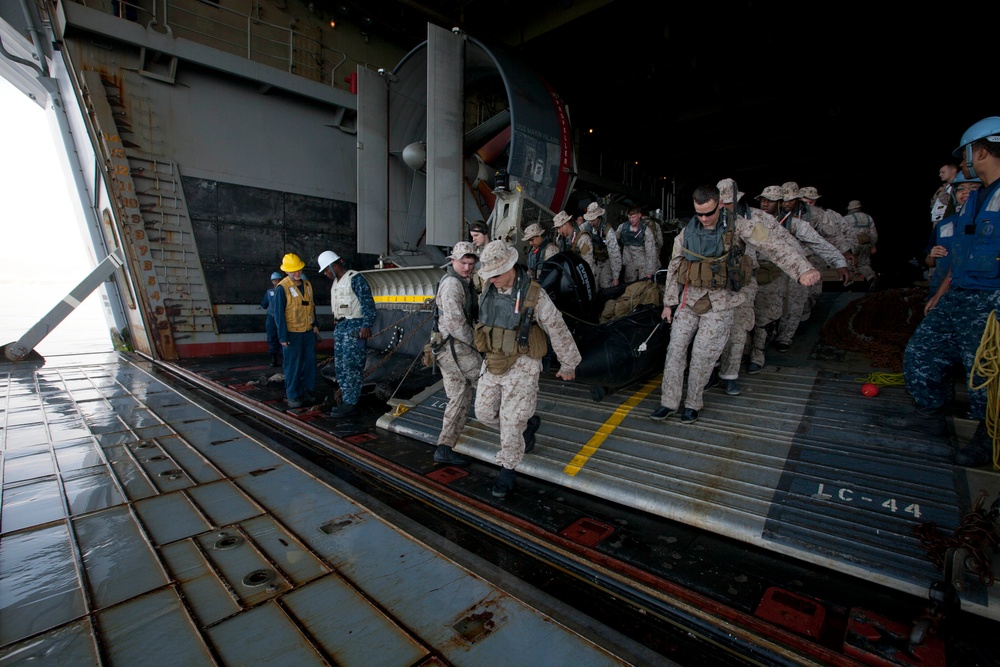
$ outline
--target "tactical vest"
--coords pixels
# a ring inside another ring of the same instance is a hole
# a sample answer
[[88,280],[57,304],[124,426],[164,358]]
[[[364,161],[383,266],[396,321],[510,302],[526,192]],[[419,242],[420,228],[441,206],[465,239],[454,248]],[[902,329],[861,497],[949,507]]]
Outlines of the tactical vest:
[[862,245],[871,243],[871,237],[869,233],[871,227],[873,223],[872,219],[868,214],[855,212],[843,217],[855,228],[857,242]]
[[[445,274],[435,287],[435,313],[432,325],[432,331],[435,335],[439,332],[439,328],[438,324],[440,315],[440,307],[436,304],[437,294],[441,285],[445,280],[452,279],[458,280],[463,289],[464,299],[463,309],[466,322],[472,327],[478,315],[478,302],[471,280],[467,281],[461,278],[454,270],[452,266],[448,266]],[[437,345],[446,341],[437,336]]]
[[527,267],[532,277],[537,276],[537,269],[539,265],[543,260],[545,250],[551,243],[549,239],[544,239],[541,245],[535,249],[534,247],[528,252],[527,261]]
[[541,289],[539,283],[529,277],[523,269],[517,267],[514,289],[508,294],[501,294],[492,283],[485,289],[479,304],[479,321],[475,328],[475,347],[485,355],[486,369],[494,375],[504,374],[523,354],[535,359],[542,359],[549,350],[546,335],[534,319],[534,311]]
[[644,233],[647,227],[644,222],[640,224],[638,230],[633,233],[630,222],[624,222],[618,229],[621,245],[626,246],[633,246],[644,247]]
[[286,298],[285,313],[286,327],[289,332],[302,333],[310,330],[314,322],[314,309],[313,290],[310,282],[303,278],[300,286],[295,286],[294,282],[290,276],[286,276],[278,286],[284,289]]
[[723,234],[724,253],[718,257],[706,257],[686,248],[682,249],[684,253],[696,256],[699,260],[690,260],[682,254],[677,273],[677,280],[679,284],[695,287],[713,289],[729,289],[737,293],[747,281],[752,267],[749,258],[745,256],[741,244],[733,242],[733,229],[729,228]]
[[609,258],[609,252],[607,246],[605,237],[607,232],[607,226],[603,218],[596,229],[592,228],[592,244],[594,259],[599,262],[606,262]]

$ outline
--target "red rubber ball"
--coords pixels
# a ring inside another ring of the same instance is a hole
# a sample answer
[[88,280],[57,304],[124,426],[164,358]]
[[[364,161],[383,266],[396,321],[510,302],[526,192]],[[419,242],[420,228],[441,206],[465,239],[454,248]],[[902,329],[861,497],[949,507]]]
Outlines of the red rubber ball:
[[870,383],[866,383],[862,386],[861,391],[864,396],[872,397],[877,396],[879,392],[879,388],[876,384]]

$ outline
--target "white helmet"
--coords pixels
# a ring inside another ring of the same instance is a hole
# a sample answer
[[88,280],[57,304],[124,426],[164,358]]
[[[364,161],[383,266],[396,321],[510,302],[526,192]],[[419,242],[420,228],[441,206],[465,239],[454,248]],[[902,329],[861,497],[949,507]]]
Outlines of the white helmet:
[[319,270],[322,272],[336,262],[340,260],[340,256],[332,251],[328,250],[321,253],[318,258]]

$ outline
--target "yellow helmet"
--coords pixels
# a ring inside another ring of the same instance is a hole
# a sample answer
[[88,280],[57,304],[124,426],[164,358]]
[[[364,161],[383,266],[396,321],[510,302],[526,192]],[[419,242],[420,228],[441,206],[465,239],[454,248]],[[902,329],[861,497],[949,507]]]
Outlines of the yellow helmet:
[[282,263],[280,267],[281,270],[287,273],[301,271],[305,266],[305,264],[298,255],[289,253],[289,254],[284,255]]

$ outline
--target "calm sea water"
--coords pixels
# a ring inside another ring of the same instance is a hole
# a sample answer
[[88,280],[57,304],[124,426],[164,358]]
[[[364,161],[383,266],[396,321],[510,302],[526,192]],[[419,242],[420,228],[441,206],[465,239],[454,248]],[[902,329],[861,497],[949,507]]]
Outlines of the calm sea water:
[[[0,106],[7,131],[0,134],[0,346],[16,341],[44,316],[87,276],[94,263],[90,258],[92,254],[82,236],[76,213],[81,204],[71,181],[64,177],[65,149],[59,148],[43,109],[15,89],[7,80],[0,76]],[[88,298],[34,349],[43,356],[110,351],[112,346],[103,315],[99,292]]]
[[[72,279],[67,283],[18,283],[0,278],[0,346],[16,341],[68,294],[76,284]],[[112,351],[113,347],[103,313],[99,293],[93,293],[35,347],[35,351],[44,357],[60,355]],[[87,275],[85,271],[79,275],[80,280]]]

